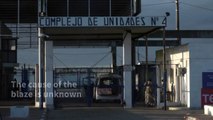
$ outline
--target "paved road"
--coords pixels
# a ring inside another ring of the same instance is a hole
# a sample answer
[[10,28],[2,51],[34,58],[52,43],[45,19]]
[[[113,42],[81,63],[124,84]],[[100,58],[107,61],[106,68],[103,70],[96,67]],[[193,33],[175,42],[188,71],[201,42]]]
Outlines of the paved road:
[[125,109],[117,107],[116,108],[104,107],[106,108],[100,107],[94,107],[90,108],[84,107],[79,107],[77,108],[67,108],[52,110],[48,111],[47,115],[47,119],[50,120],[62,120],[60,119],[67,120],[112,120],[183,120],[185,115],[189,112],[197,112],[195,111],[189,111],[185,110],[179,111],[168,111],[152,109],[143,108]]
[[[9,115],[9,107],[2,108],[1,106],[0,111],[1,115],[3,116],[3,120],[41,120],[42,117],[43,119],[42,120],[184,120],[184,116],[186,116],[186,114],[197,115],[201,118],[203,119],[204,117],[199,115],[204,111],[200,110],[189,110],[169,111],[159,110],[154,108],[136,107],[138,108],[129,109],[125,109],[121,107],[65,107],[52,110],[42,110],[34,108],[30,108],[30,112],[28,117],[19,119],[17,118],[10,118]],[[212,120],[212,116],[211,118],[208,120]]]

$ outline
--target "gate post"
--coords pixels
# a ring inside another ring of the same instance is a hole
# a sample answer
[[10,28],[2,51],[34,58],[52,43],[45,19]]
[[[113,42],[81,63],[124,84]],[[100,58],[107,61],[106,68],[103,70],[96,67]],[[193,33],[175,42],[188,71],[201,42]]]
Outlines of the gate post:
[[132,42],[131,33],[129,32],[125,32],[123,38],[124,38],[123,43],[123,77],[124,89],[124,93],[123,98],[124,96],[123,100],[124,98],[125,106],[123,107],[128,108],[132,108]]
[[44,57],[45,59],[45,64],[44,68],[45,72],[45,98],[46,108],[50,108],[50,109],[54,108],[54,93],[53,88],[54,84],[53,79],[53,41],[45,41],[45,53]]
[[44,90],[43,86],[44,80],[44,70],[43,72],[44,64],[44,39],[43,32],[41,28],[38,28],[38,43],[39,41],[38,48],[38,56],[39,70],[38,69],[39,73],[38,75],[39,77],[39,84],[38,82],[39,86],[39,106],[42,110],[43,108],[44,96],[43,92],[44,94],[43,90],[44,92],[43,88]]

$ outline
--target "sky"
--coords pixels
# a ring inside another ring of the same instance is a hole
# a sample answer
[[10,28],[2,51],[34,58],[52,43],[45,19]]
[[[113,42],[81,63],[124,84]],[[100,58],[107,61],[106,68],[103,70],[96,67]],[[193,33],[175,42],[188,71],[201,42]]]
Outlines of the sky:
[[[213,0],[179,0],[180,12],[180,29],[210,29],[210,31],[213,27],[213,10],[212,6],[213,4]],[[176,9],[175,0],[142,0],[142,15],[147,16],[153,16],[162,15],[166,13],[164,12],[170,12],[170,16],[168,18],[168,25],[167,29],[175,29],[176,15]]]
[[[110,66],[111,63],[110,48],[60,48],[54,50],[54,66],[66,67],[75,66]],[[213,10],[212,6],[213,4],[213,0],[179,0],[180,4],[180,29],[185,30],[213,30]],[[166,12],[170,13],[167,23],[168,23],[166,29],[170,30],[174,30],[176,27],[176,19],[175,0],[142,0],[142,10],[140,16],[164,16]],[[38,59],[37,49],[19,49],[18,52],[18,61],[21,65],[25,63],[27,65],[33,65],[37,63]],[[136,50],[139,54],[139,58],[136,59],[139,61],[145,61],[145,48],[140,48]],[[117,58],[117,64],[120,65],[122,64],[122,49],[118,47]],[[155,60],[155,49],[150,48],[149,49],[149,60]],[[155,48],[160,49],[162,48]]]

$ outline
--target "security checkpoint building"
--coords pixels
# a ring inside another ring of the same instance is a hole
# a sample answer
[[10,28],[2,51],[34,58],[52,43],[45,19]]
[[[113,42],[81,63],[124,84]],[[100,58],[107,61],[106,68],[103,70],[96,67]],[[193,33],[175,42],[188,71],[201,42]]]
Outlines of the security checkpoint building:
[[[167,24],[167,16],[162,15],[156,16],[141,16],[141,0],[124,0],[120,1],[116,0],[40,0],[36,1],[20,0],[15,1],[11,0],[2,0],[0,3],[0,20],[7,24],[11,29],[15,29],[11,36],[16,36],[18,47],[19,47],[21,39],[27,39],[27,42],[31,45],[33,37],[31,35],[36,35],[35,39],[36,39],[35,43],[39,42],[38,46],[39,56],[37,69],[35,73],[36,78],[35,95],[35,103],[37,107],[41,107],[54,108],[54,96],[44,96],[48,93],[53,93],[54,76],[53,75],[53,51],[54,47],[75,46],[87,46],[112,47],[113,51],[112,60],[113,72],[116,65],[116,47],[122,47],[123,55],[123,83],[124,87],[123,92],[124,93],[123,98],[126,104],[125,107],[129,108],[133,107],[133,99],[134,92],[133,88],[135,84],[135,61],[136,56],[135,51],[135,46],[146,46],[175,46],[179,43],[175,40],[165,42],[165,28]],[[157,33],[157,38],[162,40],[152,40],[148,41],[148,36],[153,34]],[[30,31],[22,31],[21,27],[25,28]],[[30,37],[22,36],[22,34],[28,35],[29,32]],[[146,75],[145,80],[149,79]],[[177,31],[171,31],[174,33]],[[32,30],[34,27],[35,31]]]
[[[45,94],[54,92],[52,85],[54,84],[53,65],[53,51],[54,47],[75,46],[86,46],[111,47],[113,52],[112,55],[112,61],[113,71],[116,71],[116,47],[122,47],[123,57],[123,83],[124,87],[123,92],[124,93],[123,98],[126,104],[125,108],[131,108],[133,105],[134,86],[137,78],[135,74],[136,70],[135,65],[136,58],[135,49],[136,46],[146,46],[146,54],[147,52],[147,46],[175,46],[179,45],[180,41],[172,40],[165,40],[165,38],[175,38],[178,36],[182,38],[212,38],[212,31],[198,30],[180,30],[182,31],[170,30],[165,32],[165,28],[167,24],[167,16],[162,15],[156,16],[141,16],[141,0],[76,0],[40,0],[36,1],[22,0],[0,0],[0,21],[7,24],[12,31],[12,33],[4,33],[0,31],[0,38],[7,37],[11,37],[17,39],[17,43],[18,49],[22,39],[27,39],[30,45],[34,42],[39,42],[38,46],[39,52],[39,65],[37,66],[36,77],[36,85],[35,93],[36,97],[35,102],[37,107],[41,107],[54,108],[54,96],[45,96]],[[168,79],[167,86],[164,86],[164,92],[173,92],[173,102],[183,104],[190,108],[198,108],[207,103],[212,103],[211,83],[212,77],[211,54],[207,58],[204,53],[210,53],[212,50],[211,45],[212,41],[199,41],[198,39],[196,43],[189,42],[185,45],[156,52],[156,67],[157,75],[156,82],[160,87],[162,80]],[[157,105],[160,106],[160,92],[158,88],[157,93]],[[146,66],[150,62],[146,56]],[[21,31],[22,27],[27,29],[29,31]],[[148,41],[148,37],[155,38]],[[147,80],[149,76],[145,75],[145,79]],[[164,75],[166,67],[167,75]],[[30,37],[21,36],[24,34]],[[16,55],[11,55],[11,57],[16,57]],[[202,50],[199,49],[201,44]],[[36,39],[36,41],[32,41],[32,39]],[[169,93],[166,97],[170,97]],[[16,62],[15,58],[12,59]],[[1,81],[4,82],[10,82],[6,81]]]
[[[166,16],[159,16],[147,17],[139,16],[141,4],[140,0],[124,0],[120,1],[114,0],[63,0],[65,1],[57,0],[53,0],[49,1],[45,0],[38,0],[38,30],[39,52],[39,84],[43,83],[48,84],[53,84],[53,50],[54,46],[65,46],[75,44],[92,44],[96,45],[102,44],[109,45],[116,44],[117,41],[122,42],[123,50],[123,67],[124,65],[123,75],[124,93],[123,98],[126,104],[125,107],[128,108],[132,108],[132,82],[134,78],[133,71],[134,73],[135,57],[135,48],[134,41],[139,38],[151,33],[157,30],[165,30],[166,24]],[[38,106],[43,107],[43,100],[44,102],[44,107],[50,108],[54,108],[54,97],[48,96],[44,96],[43,92],[48,93],[53,93],[53,87],[47,87],[47,84],[42,87],[36,90],[36,93],[42,93],[37,102]]]

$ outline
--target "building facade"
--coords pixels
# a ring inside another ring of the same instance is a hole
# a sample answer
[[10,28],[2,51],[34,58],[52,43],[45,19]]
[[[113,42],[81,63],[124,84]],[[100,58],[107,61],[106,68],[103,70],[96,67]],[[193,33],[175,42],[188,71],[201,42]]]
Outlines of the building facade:
[[[213,73],[212,65],[213,55],[212,57],[211,51],[213,51],[213,48],[211,47],[213,43],[210,39],[198,40],[200,39],[196,39],[184,45],[172,48],[166,49],[166,58],[167,80],[167,91],[171,93],[173,93],[169,95],[174,99],[171,101],[188,107],[189,108],[199,108],[203,107],[203,104],[212,104],[211,98],[212,92],[201,92],[206,90],[209,91],[212,89],[212,71]],[[158,77],[159,84],[162,79],[163,74],[161,71],[163,66],[159,63],[162,63],[162,51],[158,51],[157,53],[156,51],[156,60],[159,64],[159,68],[158,71],[159,73],[157,79]]]
[[0,87],[1,85],[0,91],[1,93],[0,100],[6,100],[10,99],[10,90],[12,89],[11,86],[11,82],[13,79],[14,72],[14,68],[17,64],[17,51],[16,46],[17,42],[16,38],[13,38],[11,32],[4,23],[0,22],[0,77]]

